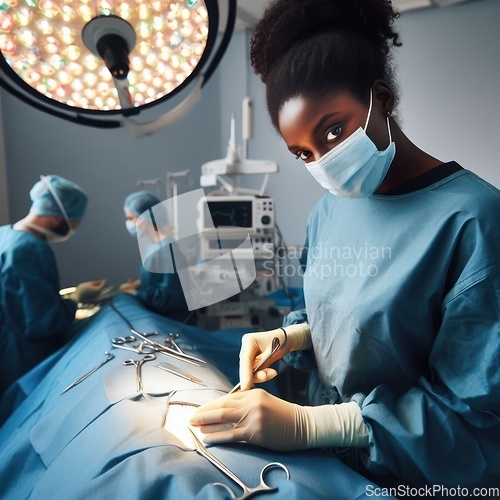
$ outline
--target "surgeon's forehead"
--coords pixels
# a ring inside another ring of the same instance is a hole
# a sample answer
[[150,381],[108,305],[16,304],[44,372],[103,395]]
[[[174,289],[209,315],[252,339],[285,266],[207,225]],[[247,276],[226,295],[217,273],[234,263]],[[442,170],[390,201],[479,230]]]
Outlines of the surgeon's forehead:
[[278,124],[281,134],[291,131],[298,126],[303,127],[314,126],[322,116],[327,115],[343,114],[354,115],[358,113],[364,113],[365,105],[361,103],[348,91],[341,91],[319,98],[304,96],[297,96],[292,98],[285,102],[280,110],[278,120]]
[[297,96],[285,102],[282,107],[279,114],[279,124],[281,129],[281,126],[287,127],[299,117],[306,113],[308,108],[308,100],[302,96]]
[[125,216],[129,218],[136,218],[138,217],[137,214],[136,214],[128,209],[125,209],[124,212]]

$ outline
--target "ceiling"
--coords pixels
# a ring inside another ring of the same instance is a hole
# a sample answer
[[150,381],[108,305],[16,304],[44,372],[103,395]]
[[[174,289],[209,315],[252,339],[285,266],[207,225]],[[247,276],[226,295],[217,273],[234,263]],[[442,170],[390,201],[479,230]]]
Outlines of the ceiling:
[[[237,0],[238,8],[238,16],[235,29],[238,31],[247,28],[252,28],[261,17],[269,0]],[[394,7],[401,12],[415,9],[431,7],[444,7],[455,4],[465,2],[471,0],[393,0]]]

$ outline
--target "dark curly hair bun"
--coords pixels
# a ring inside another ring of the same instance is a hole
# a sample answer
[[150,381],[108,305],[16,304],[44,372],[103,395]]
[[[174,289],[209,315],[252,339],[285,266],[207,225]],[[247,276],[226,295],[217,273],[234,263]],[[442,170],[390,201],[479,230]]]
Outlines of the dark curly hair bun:
[[394,20],[400,16],[393,8],[390,0],[274,0],[267,9],[261,21],[257,24],[251,39],[250,54],[251,63],[255,71],[266,85],[268,105],[273,123],[277,126],[277,113],[286,100],[298,94],[317,97],[340,90],[348,90],[365,102],[368,97],[368,88],[377,79],[384,79],[394,88],[390,58],[390,47],[401,45],[398,33],[393,29]]

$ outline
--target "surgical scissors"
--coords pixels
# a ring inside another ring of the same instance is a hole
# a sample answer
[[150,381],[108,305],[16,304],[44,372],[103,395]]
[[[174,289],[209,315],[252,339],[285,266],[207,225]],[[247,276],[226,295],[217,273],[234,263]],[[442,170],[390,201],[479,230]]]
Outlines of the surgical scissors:
[[165,346],[154,341],[149,339],[138,332],[134,332],[135,335],[144,341],[145,345],[149,347],[151,346],[155,351],[175,358],[197,366],[201,366],[206,364],[206,361],[197,357],[180,352],[175,349]]
[[71,384],[66,388],[62,391],[61,395],[82,382],[87,378],[90,376],[110,360],[114,359],[114,355],[106,351],[105,354],[107,357],[103,362],[94,368],[77,380]]
[[[287,334],[284,328],[280,328],[284,333],[284,340],[282,344],[277,336],[272,339],[271,350],[270,354],[265,357],[253,370],[254,375],[258,371],[264,367],[276,352],[282,349],[286,346],[287,342]],[[234,386],[228,394],[233,394],[241,389],[241,384],[240,382]]]
[[137,340],[135,336],[131,335],[130,335],[126,337],[117,337],[112,339],[112,343],[114,344],[118,344],[122,345],[126,343],[129,343],[134,342]]
[[145,345],[145,341],[142,341],[138,344],[132,344],[132,347],[125,345],[134,342],[137,340],[135,336],[131,335],[126,337],[117,337],[112,339],[112,345],[114,348],[118,348],[126,350],[140,354],[151,354],[157,351],[153,346]]
[[155,352],[160,352],[165,355],[173,357],[198,366],[202,366],[206,364],[205,360],[178,351],[174,348],[167,347],[147,338],[148,337],[154,335],[158,335],[158,332],[147,332],[141,333],[135,330],[130,322],[115,306],[111,300],[108,304],[125,322],[128,326],[132,334],[144,341],[147,345],[152,347]]
[[153,354],[148,354],[139,360],[128,359],[122,362],[124,366],[136,366],[136,374],[137,392],[139,393],[143,392],[142,371],[142,365],[147,362],[155,360],[156,356]]
[[238,485],[243,490],[243,494],[240,496],[236,496],[234,492],[226,485],[222,483],[213,483],[213,485],[222,486],[230,493],[232,498],[235,499],[240,500],[252,497],[260,493],[273,492],[278,490],[277,486],[274,487],[267,484],[264,477],[266,472],[273,468],[280,468],[286,473],[286,480],[290,480],[290,474],[286,466],[279,462],[272,462],[265,465],[262,469],[260,475],[260,483],[254,487],[250,487],[245,483],[206,448],[204,444],[199,440],[192,429],[188,425],[188,428],[192,436],[195,447],[195,451],[201,456],[209,461],[224,474]]

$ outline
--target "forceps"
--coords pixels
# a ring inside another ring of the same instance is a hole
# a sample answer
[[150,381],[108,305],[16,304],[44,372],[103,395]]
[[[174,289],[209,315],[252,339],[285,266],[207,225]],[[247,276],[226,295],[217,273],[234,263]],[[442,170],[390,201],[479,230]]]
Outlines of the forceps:
[[125,322],[128,326],[132,334],[142,340],[149,348],[149,346],[156,352],[160,352],[165,355],[173,357],[198,366],[202,366],[206,364],[205,360],[178,351],[174,348],[167,347],[147,338],[148,337],[154,335],[158,335],[158,332],[144,332],[142,333],[135,330],[130,322],[115,306],[111,300],[108,304]]
[[153,354],[148,354],[139,360],[128,359],[122,362],[124,366],[136,366],[136,375],[137,391],[138,393],[143,392],[142,371],[142,365],[147,362],[155,360],[156,356]]
[[154,366],[167,372],[194,383],[198,384],[202,386],[207,387],[207,385],[202,382],[202,380],[195,376],[188,373],[172,369],[167,367],[162,364],[155,363]]
[[152,347],[147,345],[146,346],[144,340],[138,344],[132,345],[132,347],[125,345],[137,340],[135,336],[131,335],[126,337],[117,337],[112,339],[112,345],[114,348],[118,348],[134,352],[141,354],[153,354],[156,350]]
[[176,342],[175,339],[179,338],[179,334],[169,333],[168,337],[164,342],[167,346],[179,352],[184,354],[182,350]]
[[87,378],[90,376],[110,360],[114,359],[114,355],[106,351],[105,354],[107,357],[103,362],[94,368],[77,380],[71,384],[66,388],[62,391],[61,395],[82,382]]
[[162,353],[162,354],[176,358],[197,366],[201,366],[207,364],[204,360],[188,354],[180,352],[175,349],[171,348],[149,339],[138,332],[134,332],[136,336],[143,340],[146,346],[151,347],[154,351]]
[[260,483],[254,487],[250,487],[245,483],[206,448],[204,444],[199,440],[191,428],[187,426],[192,436],[195,447],[195,451],[200,455],[209,461],[224,474],[238,485],[243,490],[243,494],[238,496],[226,485],[222,483],[213,483],[213,485],[224,487],[230,494],[232,498],[238,500],[252,497],[260,493],[273,492],[278,490],[277,486],[273,487],[267,484],[264,477],[266,472],[273,468],[280,468],[286,473],[286,480],[290,480],[290,474],[286,466],[279,462],[272,462],[265,465],[262,469],[260,475]]
[[[280,328],[284,333],[284,340],[282,345],[278,337],[274,337],[272,341],[270,354],[263,359],[261,361],[253,370],[254,374],[262,368],[265,367],[264,366],[278,350],[282,349],[286,346],[287,342],[287,334],[284,328]],[[241,389],[241,383],[237,383],[231,390],[228,394],[233,394]]]

